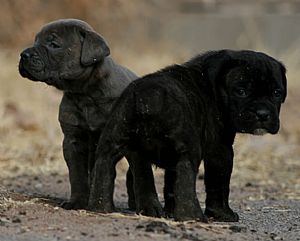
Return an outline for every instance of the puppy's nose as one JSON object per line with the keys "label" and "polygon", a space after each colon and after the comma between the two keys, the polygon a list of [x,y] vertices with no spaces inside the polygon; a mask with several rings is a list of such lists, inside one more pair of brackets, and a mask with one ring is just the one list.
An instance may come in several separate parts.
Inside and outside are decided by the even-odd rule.
{"label": "puppy's nose", "polygon": [[23,60],[29,59],[31,56],[29,52],[27,51],[23,51],[20,55]]}
{"label": "puppy's nose", "polygon": [[269,111],[265,109],[259,109],[261,110],[257,110],[256,113],[256,118],[260,121],[266,121],[270,119],[270,111]]}

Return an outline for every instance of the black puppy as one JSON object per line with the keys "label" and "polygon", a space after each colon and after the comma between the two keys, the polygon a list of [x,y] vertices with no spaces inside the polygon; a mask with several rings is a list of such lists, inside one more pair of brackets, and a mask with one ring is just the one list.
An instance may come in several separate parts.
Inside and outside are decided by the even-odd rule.
{"label": "black puppy", "polygon": [[[69,175],[71,186],[71,196],[70,201],[63,204],[66,209],[76,209],[86,207],[89,195],[89,175],[94,164],[95,152],[98,140],[109,114],[112,104],[122,91],[132,80],[138,78],[135,74],[123,67],[114,63],[114,62],[109,56],[110,50],[103,38],[97,33],[86,23],[82,21],[73,19],[66,19],[52,22],[44,26],[36,36],[35,42],[33,47],[26,49],[21,53],[21,57],[19,65],[19,71],[21,75],[35,81],[41,81],[56,87],[64,92],[59,111],[59,119],[64,136],[63,145],[63,151],[65,159],[69,169]],[[134,200],[132,187],[129,191],[131,209],[134,208]],[[131,179],[130,172],[128,172],[129,184]]]}
{"label": "black puppy", "polygon": [[193,219],[205,221],[205,217],[202,212],[195,191],[196,176],[200,162],[203,158],[205,167],[206,203],[205,215],[219,221],[238,221],[238,215],[230,209],[228,202],[230,178],[233,164],[233,150],[232,145],[237,132],[259,135],[266,133],[276,134],[279,129],[279,115],[280,107],[286,96],[286,85],[285,68],[280,62],[262,53],[250,51],[239,51],[221,50],[200,55],[181,65],[170,66],[156,73],[147,75],[131,83],[125,90],[114,106],[112,113],[100,138],[99,146],[95,168],[89,203],[91,208],[95,207],[102,212],[109,212],[113,210],[113,192],[116,163],[122,156],[126,156],[133,171],[137,210],[147,215],[157,215],[152,211],[157,209],[157,198],[152,175],[148,167],[152,163],[166,170],[165,177],[166,184],[164,191],[167,214],[174,215],[176,220],[186,220]]}

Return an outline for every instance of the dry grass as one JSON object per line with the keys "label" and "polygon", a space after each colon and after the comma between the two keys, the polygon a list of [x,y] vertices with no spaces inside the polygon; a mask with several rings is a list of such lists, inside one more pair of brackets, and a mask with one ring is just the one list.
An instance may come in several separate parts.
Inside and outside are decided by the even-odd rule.
{"label": "dry grass", "polygon": [[0,168],[3,170],[1,176],[12,175],[17,175],[21,173],[28,172],[45,171],[49,169],[54,169],[61,170],[62,166],[62,158],[60,149],[61,135],[57,119],[57,111],[61,93],[42,84],[33,83],[19,76],[17,67],[18,61],[18,55],[15,53],[7,53],[0,55],[0,62],[2,66],[0,74],[0,81],[1,87],[0,96],[0,115],[1,119],[0,128]]}

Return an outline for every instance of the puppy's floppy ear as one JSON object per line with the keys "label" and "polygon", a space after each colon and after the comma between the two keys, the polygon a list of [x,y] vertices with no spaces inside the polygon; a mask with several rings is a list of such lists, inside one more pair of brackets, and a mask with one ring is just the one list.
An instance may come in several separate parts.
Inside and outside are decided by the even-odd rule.
{"label": "puppy's floppy ear", "polygon": [[284,88],[282,103],[284,103],[285,100],[287,95],[287,81],[286,74],[286,70],[285,66],[281,63],[279,62],[281,74],[282,83]]}
{"label": "puppy's floppy ear", "polygon": [[206,64],[207,74],[211,82],[212,81],[215,85],[219,79],[233,64],[232,58],[231,58],[229,50],[221,50],[219,51],[214,51],[208,54],[206,60],[204,60]]}
{"label": "puppy's floppy ear", "polygon": [[81,31],[80,33],[83,39],[82,47],[81,52],[81,64],[85,66],[89,66],[101,61],[107,56],[110,54],[110,50],[104,39],[101,36],[95,32],[91,31]]}
{"label": "puppy's floppy ear", "polygon": [[212,86],[213,93],[216,99],[218,99],[220,95],[222,98],[222,102],[226,105],[228,101],[227,99],[227,95],[225,86],[225,82],[220,82],[224,80],[225,73],[226,74],[234,64],[230,52],[232,51],[228,50],[221,50],[219,51],[215,51],[208,53],[204,60],[204,68],[206,71],[206,76],[208,77],[209,81],[209,82]]}

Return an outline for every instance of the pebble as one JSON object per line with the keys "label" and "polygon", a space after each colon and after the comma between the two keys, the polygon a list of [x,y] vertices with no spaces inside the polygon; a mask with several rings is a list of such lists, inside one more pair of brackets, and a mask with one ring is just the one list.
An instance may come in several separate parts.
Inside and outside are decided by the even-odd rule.
{"label": "pebble", "polygon": [[232,225],[232,226],[229,227],[229,228],[231,231],[236,233],[245,232],[247,231],[247,228],[243,226]]}
{"label": "pebble", "polygon": [[12,219],[12,223],[21,223],[21,219],[18,217],[13,217]]}

